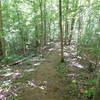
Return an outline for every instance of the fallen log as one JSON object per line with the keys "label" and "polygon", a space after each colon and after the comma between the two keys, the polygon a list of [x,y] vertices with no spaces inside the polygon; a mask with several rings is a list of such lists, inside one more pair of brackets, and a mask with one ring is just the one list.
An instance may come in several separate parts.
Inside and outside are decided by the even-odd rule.
{"label": "fallen log", "polygon": [[[21,64],[25,61],[29,59],[29,57],[25,57],[27,58],[22,59],[10,64],[0,66],[3,67],[8,67]],[[35,57],[37,55],[33,55],[30,57]]]}

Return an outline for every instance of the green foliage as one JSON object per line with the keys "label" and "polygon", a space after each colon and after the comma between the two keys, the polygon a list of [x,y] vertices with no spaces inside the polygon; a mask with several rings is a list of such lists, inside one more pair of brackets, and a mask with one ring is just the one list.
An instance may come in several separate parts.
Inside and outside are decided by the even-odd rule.
{"label": "green foliage", "polygon": [[67,85],[65,90],[65,94],[64,98],[67,99],[75,97],[77,97],[78,93],[78,85],[79,84],[71,83]]}
{"label": "green foliage", "polygon": [[7,56],[0,62],[2,63],[9,64],[19,60],[25,58],[23,56],[19,56],[19,57],[16,55],[12,55],[14,56]]}
{"label": "green foliage", "polygon": [[87,98],[93,97],[96,91],[95,88],[90,88],[90,89],[85,91],[84,96],[89,97]]}
{"label": "green foliage", "polygon": [[[2,53],[3,51],[4,57],[0,57],[0,61],[0,65],[3,65],[10,64],[19,60],[23,60],[28,59],[32,57],[32,54],[39,55],[40,53],[44,53],[42,55],[45,56],[44,54],[45,47],[48,41],[49,42],[57,40],[60,40],[59,31],[59,19],[58,14],[59,16],[58,6],[59,0],[1,0],[2,2],[0,6],[0,20],[3,24],[0,23],[0,53]],[[91,60],[95,62],[100,60],[100,12],[99,14],[100,8],[100,4],[99,0],[63,0],[62,3],[62,23],[63,34],[64,39],[68,38],[67,40],[71,39],[77,41],[77,49],[80,54],[81,55],[85,55],[87,56],[86,61]],[[85,80],[84,85],[85,86],[90,88],[88,89],[84,92],[84,96],[86,97],[90,97],[95,94],[95,89],[89,87],[92,87],[96,84],[96,80],[91,80],[89,81]],[[66,63],[64,62],[65,63],[60,63],[57,67],[57,74],[62,80],[66,81],[67,80],[67,76],[66,75],[69,70],[66,69]],[[72,96],[76,96],[78,93],[78,88],[79,86],[77,81],[77,84],[75,78],[69,85],[68,90],[67,92]],[[33,73],[30,73],[18,79],[18,81],[24,83],[30,79],[31,79],[31,74]],[[88,76],[85,77],[84,72],[80,75],[82,79],[84,79]],[[26,61],[25,65],[32,65],[32,63]],[[2,33],[1,29],[3,29]]]}
{"label": "green foliage", "polygon": [[99,61],[100,57],[99,54],[100,56],[100,51],[99,47],[100,49],[99,43],[100,45],[100,38],[99,31],[100,33],[99,24],[100,22],[99,17],[100,17],[98,13],[98,4],[95,4],[95,6],[91,8],[91,9],[88,15],[89,17],[85,22],[84,20],[85,26],[84,30],[85,28],[85,30],[83,34],[81,36],[78,42],[78,46],[81,56],[83,54],[87,55],[87,58],[89,58],[93,61],[95,61],[96,57]]}
{"label": "green foliage", "polygon": [[[57,4],[58,6],[58,1],[46,0],[42,0],[42,2],[40,2],[41,0],[34,1],[28,0],[30,1],[8,0],[3,0],[1,8],[3,12],[2,14],[3,28],[4,43],[3,52],[5,53],[5,57],[8,56],[12,56],[12,58],[10,57],[7,59],[11,60],[13,58],[13,54],[14,55],[18,56],[16,57],[17,59],[19,55],[22,55],[28,53],[29,53],[30,56],[32,54],[28,52],[30,52],[37,53],[35,52],[40,51],[41,53],[41,49],[44,43],[52,40],[58,40],[59,38],[59,25],[58,20],[59,22],[58,13],[59,15]],[[62,4],[62,9],[63,23],[65,23],[67,18],[67,20],[69,29],[72,27],[71,24],[73,17],[72,19],[73,16],[75,20],[75,24],[74,22],[73,25],[75,28],[76,26],[75,31],[76,32],[78,26],[79,26],[77,22],[78,22],[79,18],[81,18],[81,24],[83,24],[83,26],[80,26],[82,31],[81,37],[79,37],[78,45],[80,53],[88,53],[93,56],[93,58],[97,57],[100,53],[99,47],[98,47],[100,43],[100,36],[96,33],[99,33],[100,30],[98,26],[99,26],[99,19],[100,17],[98,13],[99,9],[99,4],[98,0],[92,1],[91,0],[89,1],[91,2],[83,0],[81,3],[81,0],[71,0],[73,1],[67,0],[69,1],[63,1]],[[71,34],[70,30],[68,30],[67,37],[69,37],[70,32]],[[88,11],[89,6],[91,6],[91,7],[90,11]],[[85,10],[83,9],[87,9],[87,11]],[[64,26],[63,28],[66,26],[62,25]],[[39,50],[36,49],[38,48]],[[83,15],[84,13],[84,17]]]}
{"label": "green foliage", "polygon": [[84,85],[89,86],[94,86],[96,84],[97,80],[89,80],[91,81],[86,81],[88,82],[84,83]]}
{"label": "green foliage", "polygon": [[66,74],[67,74],[66,63],[64,62],[65,63],[60,63],[57,67],[57,75],[63,79],[64,80],[66,80],[67,79]]}

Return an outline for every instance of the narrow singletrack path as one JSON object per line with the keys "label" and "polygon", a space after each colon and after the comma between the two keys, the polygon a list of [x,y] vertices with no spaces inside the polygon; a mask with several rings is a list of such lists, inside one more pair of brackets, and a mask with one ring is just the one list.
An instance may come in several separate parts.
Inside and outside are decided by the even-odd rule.
{"label": "narrow singletrack path", "polygon": [[63,95],[64,94],[63,91],[65,85],[64,84],[61,80],[63,80],[59,77],[58,77],[56,69],[57,66],[60,62],[59,50],[55,47],[56,49],[49,53],[47,59],[46,58],[45,62],[38,66],[38,69],[35,75],[33,76],[32,81],[29,82],[30,86],[26,86],[26,84],[23,88],[23,92],[24,91],[22,95],[21,93],[20,97],[23,99],[21,100],[64,100]]}

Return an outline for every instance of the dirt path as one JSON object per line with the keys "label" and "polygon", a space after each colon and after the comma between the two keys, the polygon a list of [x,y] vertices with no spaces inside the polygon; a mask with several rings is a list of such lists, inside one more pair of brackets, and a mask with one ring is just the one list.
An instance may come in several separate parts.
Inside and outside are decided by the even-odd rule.
{"label": "dirt path", "polygon": [[24,93],[22,94],[21,94],[20,98],[21,96],[21,100],[64,100],[63,95],[63,89],[65,88],[63,83],[62,83],[60,78],[57,76],[56,67],[59,63],[60,59],[58,58],[60,58],[58,52],[59,54],[58,50],[55,50],[51,52],[50,53],[47,58],[45,62],[42,64],[38,66],[38,69],[36,73],[33,77],[31,81],[28,82],[28,84],[27,88],[25,84],[23,88]]}
{"label": "dirt path", "polygon": [[[96,79],[97,75],[92,74],[94,73],[89,74],[91,73],[86,69],[84,64],[80,62],[81,57],[76,55],[77,54],[74,48],[74,46],[67,46],[64,48],[65,64],[64,62],[65,65],[60,64],[60,55],[59,57],[60,51],[59,43],[55,43],[55,47],[48,49],[48,52],[46,52],[46,56],[48,56],[44,59],[43,59],[39,57],[35,57],[30,59],[26,62],[22,63],[21,65],[15,66],[10,67],[1,69],[0,72],[1,77],[0,80],[0,100],[87,100],[88,91],[91,91],[91,88],[94,92],[96,81]],[[61,77],[57,76],[61,73]],[[58,68],[60,67],[61,69]],[[1,99],[4,98],[6,99]]]}

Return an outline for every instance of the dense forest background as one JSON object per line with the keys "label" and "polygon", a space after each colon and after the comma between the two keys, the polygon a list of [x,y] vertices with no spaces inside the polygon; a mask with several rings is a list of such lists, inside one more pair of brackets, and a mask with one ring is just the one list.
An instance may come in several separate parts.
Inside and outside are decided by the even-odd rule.
{"label": "dense forest background", "polygon": [[[47,44],[52,41],[56,41],[60,39],[59,28],[59,11],[58,7],[59,5],[57,0],[36,0],[38,1],[32,0],[27,0],[29,1],[23,0],[3,0],[0,4],[0,55],[0,59],[5,58],[4,60],[8,61],[8,62],[16,59],[16,58],[20,59],[20,57],[28,55],[31,55],[31,53],[38,53],[43,51],[43,47]],[[78,0],[67,0],[63,1],[62,2],[62,27],[64,42],[66,44],[70,44],[73,39],[76,43],[78,51],[78,53],[83,54],[83,53],[88,57],[94,60],[98,59],[98,55],[100,54],[99,47],[100,40],[99,31],[100,31],[99,24],[100,26],[99,1],[97,0],[82,0],[84,1]],[[93,59],[96,58],[97,58],[97,59]]]}
{"label": "dense forest background", "polygon": [[52,46],[53,43],[59,43],[60,41],[61,55],[61,61],[63,62],[65,61],[64,52],[64,48],[67,46],[71,47],[73,45],[75,46],[75,50],[74,54],[82,61],[84,60],[85,64],[89,66],[87,67],[89,71],[89,72],[98,73],[98,71],[100,63],[100,1],[98,0],[0,0],[0,67],[4,67],[8,65],[14,65],[19,63],[30,58],[30,57],[39,56],[42,58],[45,58],[47,52],[46,51],[48,47]]}

